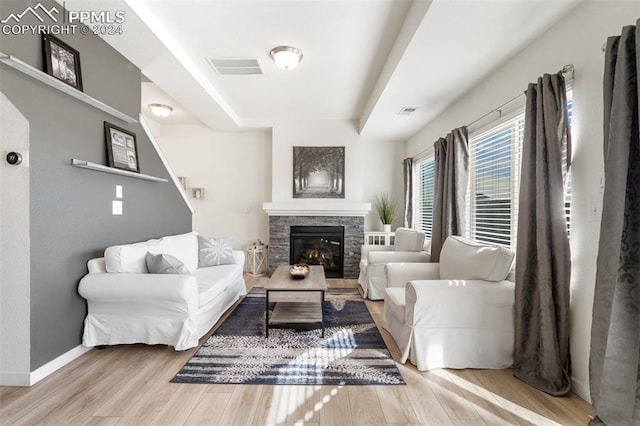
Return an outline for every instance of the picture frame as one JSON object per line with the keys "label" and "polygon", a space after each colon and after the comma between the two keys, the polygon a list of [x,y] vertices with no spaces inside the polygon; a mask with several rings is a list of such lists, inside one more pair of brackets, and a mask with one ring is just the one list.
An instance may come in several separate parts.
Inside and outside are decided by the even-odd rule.
{"label": "picture frame", "polygon": [[135,134],[114,124],[104,121],[104,132],[109,166],[115,168],[140,173],[138,157],[137,143]]}
{"label": "picture frame", "polygon": [[55,36],[48,34],[42,34],[43,56],[44,71],[49,75],[75,88],[80,91],[83,91],[82,77],[79,52]]}
{"label": "picture frame", "polygon": [[293,198],[310,198],[345,199],[345,146],[327,146],[323,147],[303,146],[293,146],[293,177],[292,181],[293,191]]}

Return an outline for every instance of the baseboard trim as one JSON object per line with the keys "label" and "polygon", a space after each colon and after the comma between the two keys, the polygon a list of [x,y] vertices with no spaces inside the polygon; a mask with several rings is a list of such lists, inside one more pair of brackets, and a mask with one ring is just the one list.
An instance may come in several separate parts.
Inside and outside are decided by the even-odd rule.
{"label": "baseboard trim", "polygon": [[572,378],[572,391],[581,398],[587,402],[591,404],[590,392],[590,388],[589,386],[573,377]]}
{"label": "baseboard trim", "polygon": [[30,373],[0,372],[0,385],[5,386],[31,386],[68,364],[79,357],[93,349],[91,348],[80,345],[61,355]]}

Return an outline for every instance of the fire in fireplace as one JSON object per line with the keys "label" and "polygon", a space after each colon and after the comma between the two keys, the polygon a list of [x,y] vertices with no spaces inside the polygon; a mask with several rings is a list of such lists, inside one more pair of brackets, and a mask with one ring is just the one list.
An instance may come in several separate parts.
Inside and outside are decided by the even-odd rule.
{"label": "fire in fireplace", "polygon": [[291,226],[290,231],[290,260],[291,264],[300,263],[305,263],[311,265],[320,265],[324,266],[325,274],[326,278],[343,278],[344,242],[344,226]]}

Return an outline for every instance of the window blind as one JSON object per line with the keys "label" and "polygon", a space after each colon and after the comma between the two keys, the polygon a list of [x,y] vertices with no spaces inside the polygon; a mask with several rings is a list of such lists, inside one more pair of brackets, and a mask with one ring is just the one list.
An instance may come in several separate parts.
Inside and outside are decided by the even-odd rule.
{"label": "window blind", "polygon": [[469,181],[467,191],[467,232],[469,237],[477,240],[509,246],[515,243],[515,237],[517,229],[518,197],[521,151],[524,127],[524,114],[521,110],[486,130],[471,136],[469,142],[470,151],[469,164]]}
{"label": "window blind", "polygon": [[416,213],[415,228],[425,232],[430,239],[432,235],[433,211],[435,176],[435,164],[433,156],[415,162],[414,166],[415,180],[418,184],[414,186],[417,190],[415,208]]}
{"label": "window blind", "polygon": [[[467,191],[467,236],[476,240],[499,244],[515,248],[517,241],[517,227],[522,145],[524,136],[524,105],[509,116],[470,136],[469,145],[470,149],[469,180]],[[566,174],[565,195],[565,214],[568,230],[570,229],[571,207],[571,172],[563,169]],[[568,80],[566,84],[569,125],[571,126],[573,109],[572,90],[572,80]],[[564,165],[566,163],[566,148],[562,153]]]}

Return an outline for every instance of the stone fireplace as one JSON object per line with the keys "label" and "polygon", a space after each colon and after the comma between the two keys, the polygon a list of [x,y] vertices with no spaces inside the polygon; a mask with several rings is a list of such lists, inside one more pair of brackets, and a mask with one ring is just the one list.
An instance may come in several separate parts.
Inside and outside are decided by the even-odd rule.
{"label": "stone fireplace", "polygon": [[291,227],[317,227],[321,226],[332,227],[339,227],[343,229],[343,241],[342,248],[344,254],[342,264],[343,278],[354,279],[358,277],[361,252],[361,246],[364,242],[364,216],[370,211],[370,204],[329,202],[325,200],[317,202],[287,203],[264,203],[263,209],[269,214],[269,255],[268,262],[270,275],[280,264],[291,264]]}

